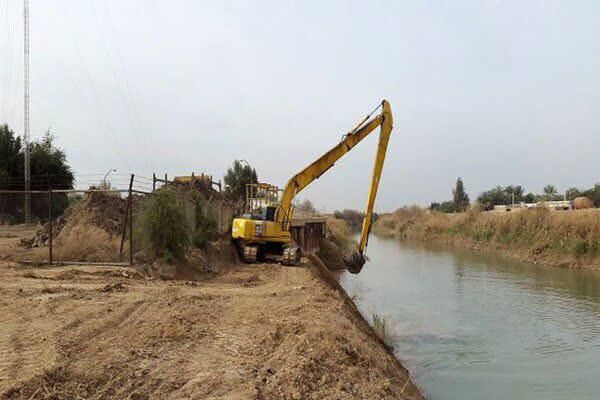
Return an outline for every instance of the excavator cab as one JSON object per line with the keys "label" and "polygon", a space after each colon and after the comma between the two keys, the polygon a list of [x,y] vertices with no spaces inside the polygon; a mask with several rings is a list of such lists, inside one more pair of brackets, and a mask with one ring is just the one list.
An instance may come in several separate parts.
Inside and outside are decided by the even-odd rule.
{"label": "excavator cab", "polygon": [[253,220],[268,221],[274,221],[275,216],[275,212],[277,208],[278,207],[271,206],[267,206],[259,213],[247,213],[242,215],[242,218]]}

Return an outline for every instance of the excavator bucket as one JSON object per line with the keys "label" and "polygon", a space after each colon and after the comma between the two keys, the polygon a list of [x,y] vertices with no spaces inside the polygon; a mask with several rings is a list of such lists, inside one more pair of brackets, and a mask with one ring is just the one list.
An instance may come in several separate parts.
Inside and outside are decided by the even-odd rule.
{"label": "excavator bucket", "polygon": [[360,252],[356,251],[351,254],[345,255],[343,259],[347,269],[350,273],[357,274],[362,270],[362,268],[366,261],[364,256]]}

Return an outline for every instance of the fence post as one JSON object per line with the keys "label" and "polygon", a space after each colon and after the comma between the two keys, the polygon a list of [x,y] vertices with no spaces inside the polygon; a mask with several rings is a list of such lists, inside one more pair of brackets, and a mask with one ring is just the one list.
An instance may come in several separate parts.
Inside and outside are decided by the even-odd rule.
{"label": "fence post", "polygon": [[153,187],[152,191],[153,193],[156,189],[156,175],[157,174],[153,173]]}
{"label": "fence post", "polygon": [[125,217],[123,224],[122,234],[120,246],[119,259],[121,260],[122,258],[124,243],[126,235],[128,224],[128,219],[130,215],[131,201],[131,193],[133,181],[133,175],[132,175],[130,180],[129,191],[129,196],[127,200],[127,204],[126,208]]}
{"label": "fence post", "polygon": [[132,188],[134,177],[132,173],[129,188],[129,220],[129,265],[133,267],[133,225],[132,221],[133,217],[133,213],[132,208],[133,208],[132,199]]}
{"label": "fence post", "polygon": [[129,214],[129,210],[130,204],[128,198],[127,203],[125,215],[125,218],[123,222],[122,236],[121,239],[119,256],[119,260],[123,259],[122,258],[124,243],[127,229],[127,225]]}
{"label": "fence post", "polygon": [[53,263],[53,226],[52,203],[52,189],[50,185],[48,187],[48,206],[49,228],[49,264],[52,265]]}

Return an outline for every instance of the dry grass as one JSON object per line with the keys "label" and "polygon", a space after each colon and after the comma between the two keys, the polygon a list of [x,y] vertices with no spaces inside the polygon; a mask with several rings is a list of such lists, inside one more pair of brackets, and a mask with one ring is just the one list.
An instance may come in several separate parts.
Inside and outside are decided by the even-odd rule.
{"label": "dry grass", "polygon": [[347,222],[341,219],[336,218],[332,216],[327,216],[327,235],[330,240],[336,245],[337,245],[342,252],[346,252],[351,251],[355,249],[357,245],[355,240],[351,236],[351,232]]}
{"label": "dry grass", "polygon": [[345,265],[343,259],[344,254],[336,244],[328,238],[324,238],[321,242],[320,248],[317,254],[326,266],[331,270],[345,270]]}
{"label": "dry grass", "polygon": [[343,255],[356,249],[357,245],[356,241],[351,238],[351,230],[346,221],[331,216],[327,216],[327,237],[321,241],[320,250],[316,253],[326,266],[331,270],[341,270],[345,269],[345,265],[343,261]]}
{"label": "dry grass", "polygon": [[376,234],[382,236],[386,236],[393,237],[395,234],[396,222],[396,218],[394,213],[390,213],[388,214],[381,214],[378,219],[373,226],[372,231]]}
{"label": "dry grass", "polygon": [[[89,225],[76,226],[71,229],[65,229],[57,236],[56,243],[55,255],[57,259],[62,260],[91,261],[118,261],[118,254],[120,246],[120,237],[112,236],[104,230],[95,226]],[[128,249],[127,241],[124,249]]]}
{"label": "dry grass", "polygon": [[385,343],[388,347],[393,348],[393,333],[387,317],[380,315],[376,313],[372,313],[372,327],[377,336]]}
{"label": "dry grass", "polygon": [[600,210],[552,211],[545,209],[530,209],[517,212],[503,213],[481,212],[474,210],[465,213],[455,214],[432,213],[416,207],[400,208],[395,213],[382,216],[376,224],[376,233],[403,238],[440,241],[480,248],[508,249],[521,252],[520,258],[530,261],[538,261],[551,264],[565,264],[575,266],[583,266],[589,264],[600,264]]}

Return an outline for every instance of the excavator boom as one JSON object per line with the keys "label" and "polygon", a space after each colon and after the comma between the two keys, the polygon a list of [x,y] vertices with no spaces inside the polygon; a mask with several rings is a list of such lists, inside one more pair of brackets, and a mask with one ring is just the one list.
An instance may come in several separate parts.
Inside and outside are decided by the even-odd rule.
{"label": "excavator boom", "polygon": [[371,120],[367,122],[369,115],[355,128],[344,137],[342,141],[290,179],[283,190],[280,203],[276,212],[275,221],[282,224],[282,230],[288,231],[291,223],[292,203],[295,196],[308,185],[318,178],[334,165],[336,161],[348,152],[378,127],[381,127],[380,137],[375,158],[371,182],[369,190],[359,246],[357,252],[344,259],[349,271],[355,273],[359,273],[365,263],[364,252],[367,244],[372,222],[374,204],[381,176],[387,148],[393,125],[393,119],[390,104],[384,99],[381,104],[381,113]]}

